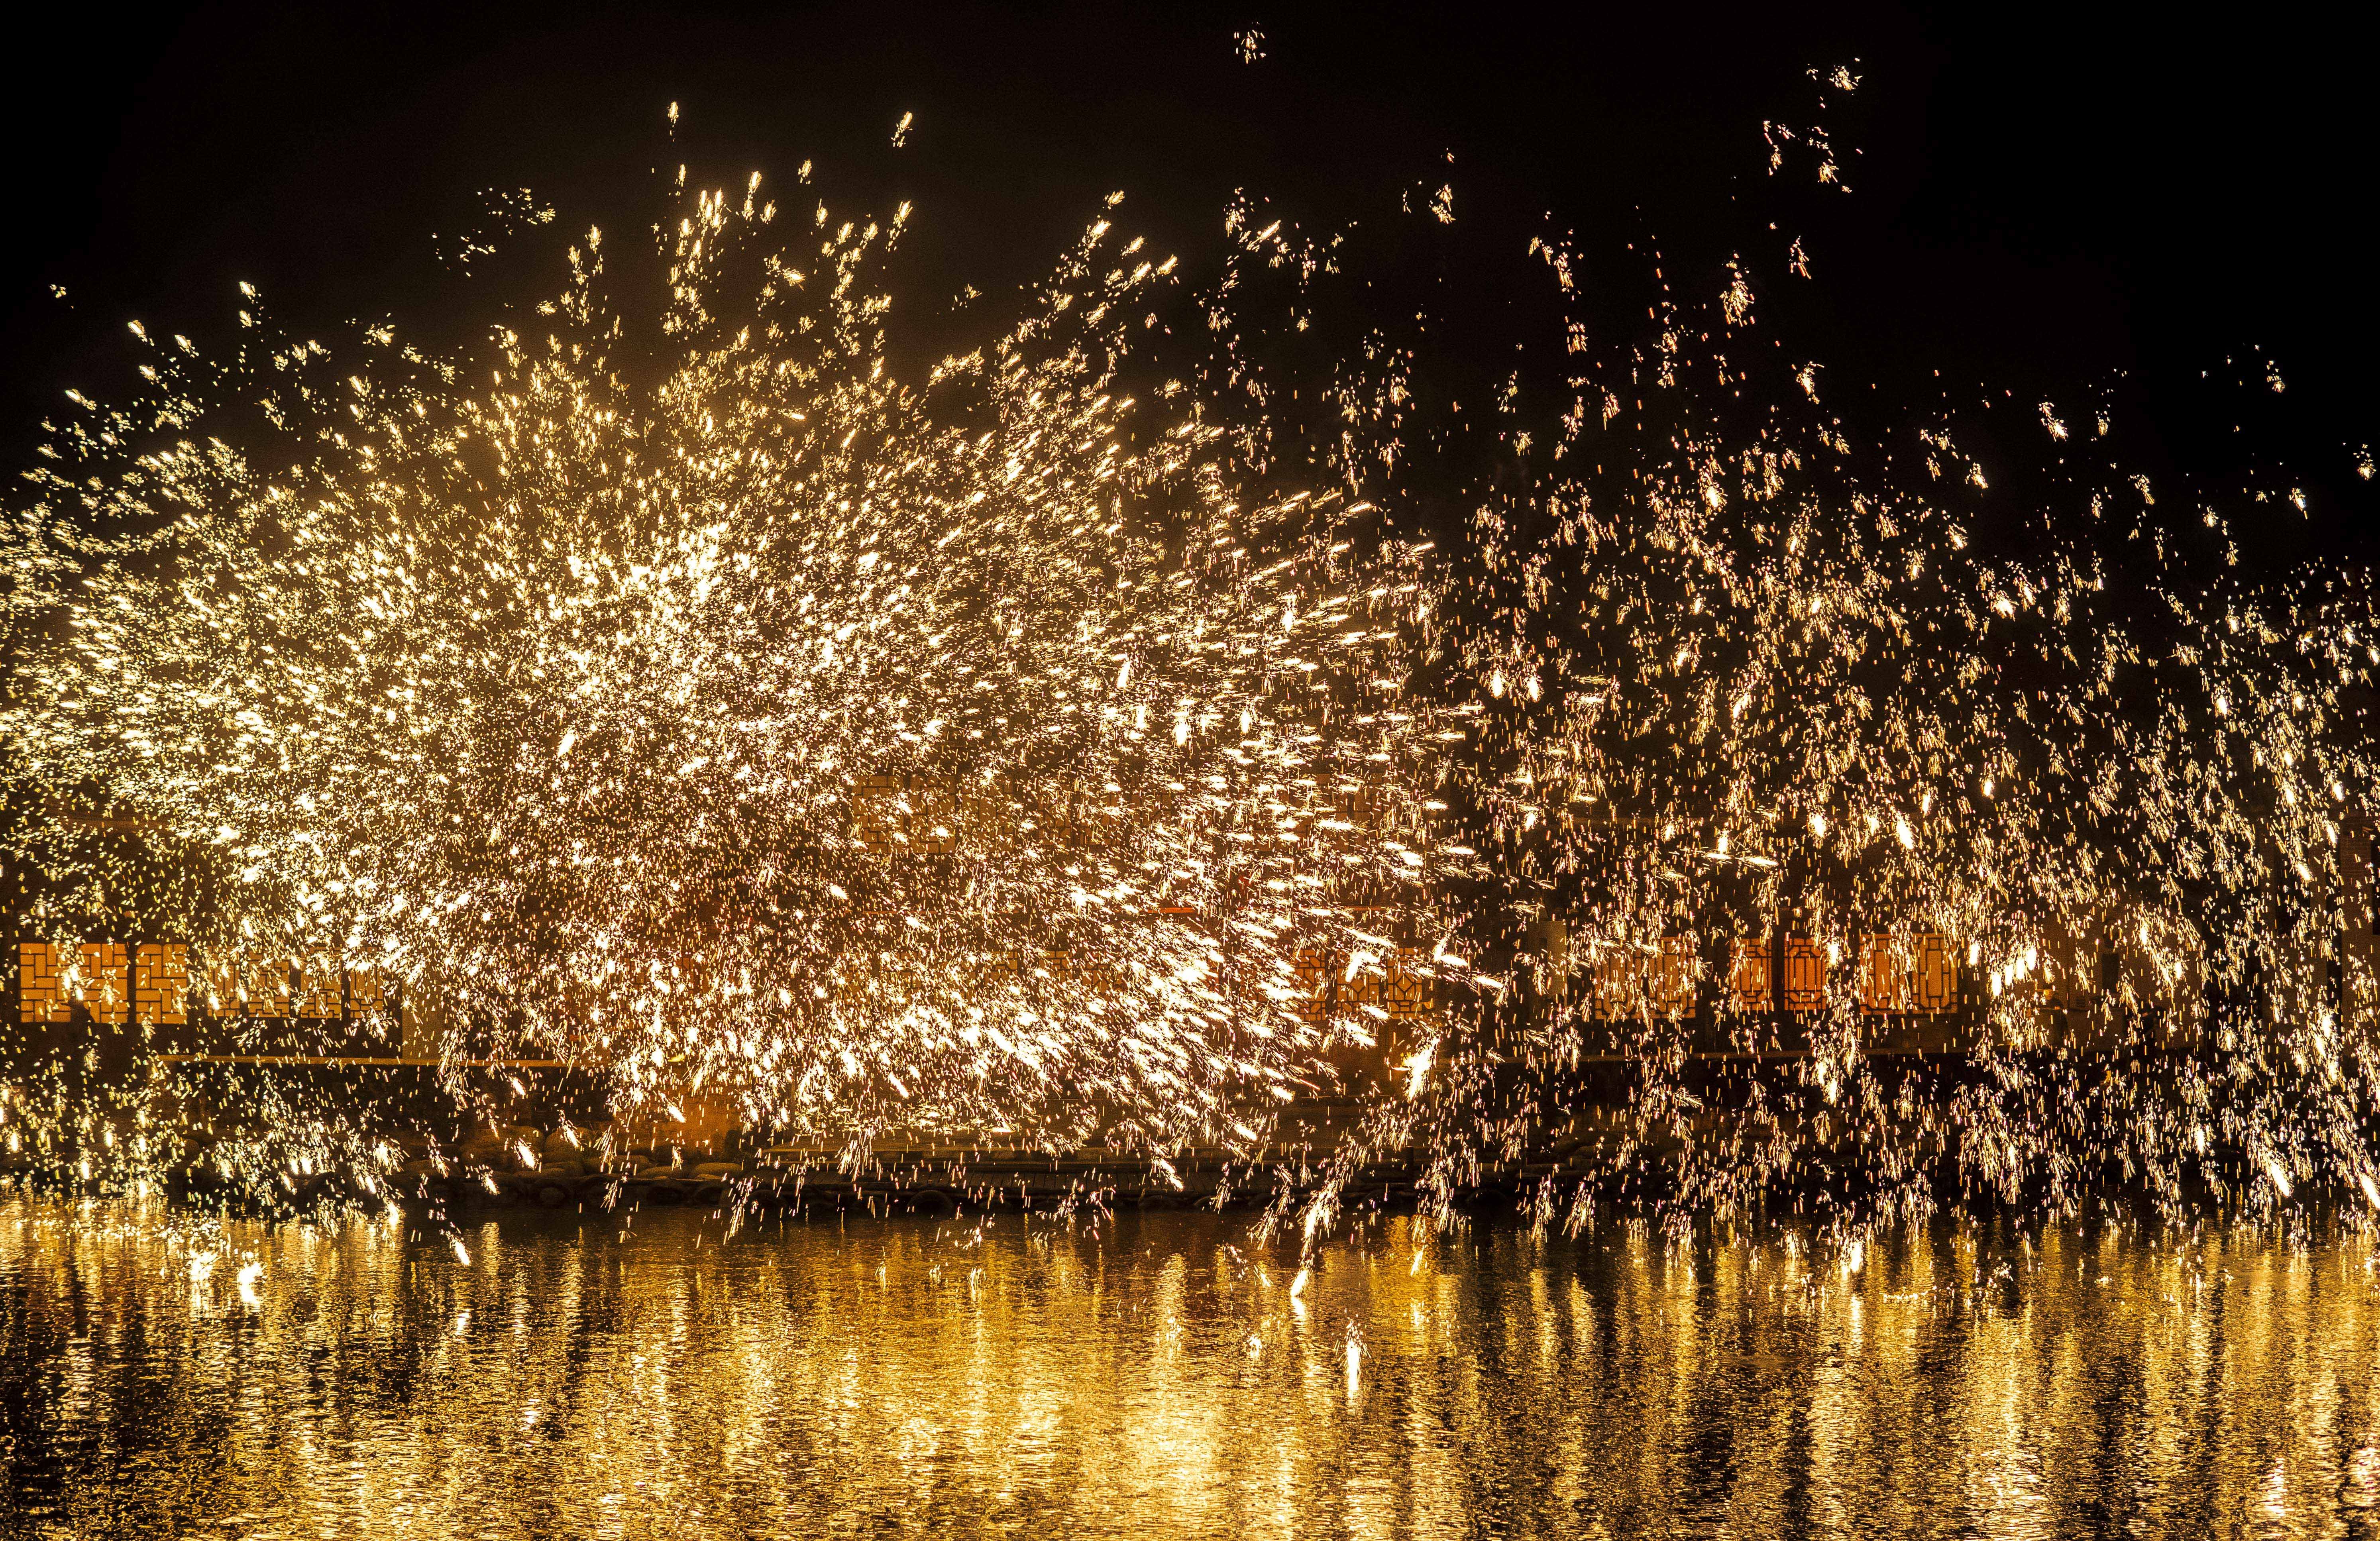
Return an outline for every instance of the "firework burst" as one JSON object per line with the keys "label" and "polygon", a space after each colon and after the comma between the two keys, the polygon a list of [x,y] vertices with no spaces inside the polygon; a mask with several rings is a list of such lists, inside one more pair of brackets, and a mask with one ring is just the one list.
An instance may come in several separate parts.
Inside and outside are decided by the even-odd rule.
{"label": "firework burst", "polygon": [[[70,426],[28,543],[67,586],[19,583],[17,606],[53,627],[20,659],[9,734],[29,779],[60,798],[103,790],[208,876],[172,886],[163,926],[192,936],[212,1010],[235,1011],[284,960],[375,972],[440,1003],[456,1054],[558,1056],[608,1070],[629,1108],[709,1086],[777,1130],[1002,1129],[1044,1144],[1250,1145],[1294,1087],[1315,1088],[1328,1030],[1301,1010],[1295,966],[1353,886],[1417,892],[1430,851],[1413,807],[1437,745],[1431,713],[1401,714],[1400,732],[1337,730],[1311,679],[1427,630],[1430,601],[1409,552],[1342,533],[1366,512],[1342,493],[1252,496],[1194,410],[1148,412],[1116,383],[1125,327],[1174,269],[1096,223],[1013,331],[910,382],[890,370],[873,266],[904,223],[838,223],[821,204],[789,244],[756,184],[742,200],[697,193],[664,240],[666,300],[633,320],[609,306],[599,234],[570,248],[565,289],[468,365],[429,358],[376,327],[345,348],[254,338],[226,363],[177,340],[156,346],[151,399]],[[1345,771],[1366,791],[1364,823],[1334,817]],[[262,421],[215,423],[252,401]]]}
{"label": "firework burst", "polygon": [[[1234,209],[1222,278],[1185,297],[1172,264],[1098,221],[1004,333],[917,370],[894,366],[880,261],[904,226],[777,207],[755,180],[739,194],[692,192],[656,230],[657,295],[611,279],[596,233],[568,246],[564,286],[467,356],[416,350],[379,325],[334,348],[277,334],[252,302],[229,357],[145,335],[147,394],[111,409],[78,398],[12,535],[10,768],[26,797],[136,818],[168,857],[140,873],[53,831],[19,843],[88,897],[188,940],[210,1010],[252,1007],[260,977],[369,973],[441,1008],[449,1061],[544,1056],[601,1071],[624,1115],[719,1095],[751,1126],[849,1141],[976,1135],[1169,1157],[1196,1145],[1254,1159],[1287,1103],[1340,1095],[1361,1106],[1324,1160],[1277,1187],[1318,1234],[1359,1175],[1392,1156],[1435,1206],[1500,1172],[1541,1219],[1581,1225],[1618,1194],[1686,1216],[1813,1197],[1872,1217],[1980,1187],[2062,1202],[2106,1172],[2265,1203],[2371,1181],[2370,754],[2350,721],[2380,628],[2355,586],[2221,591],[2168,547],[2145,484],[2038,407],[2062,516],[2008,519],[1953,419],[1854,445],[1809,363],[1766,357],[1751,267],[1731,260],[1701,301],[1664,295],[1635,336],[1597,333],[1567,242],[1529,240],[1558,360],[1475,382],[1432,347],[1430,311],[1355,290],[1347,249]],[[1211,351],[1169,377],[1164,318],[1197,321]],[[1442,197],[1410,216],[1435,241],[1463,228]]]}

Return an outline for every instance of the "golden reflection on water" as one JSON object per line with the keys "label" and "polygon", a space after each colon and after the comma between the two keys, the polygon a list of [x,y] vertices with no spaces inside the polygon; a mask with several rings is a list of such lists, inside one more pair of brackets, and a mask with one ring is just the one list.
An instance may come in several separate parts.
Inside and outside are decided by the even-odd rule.
{"label": "golden reflection on water", "polygon": [[5,1200],[0,1217],[0,1536],[662,1537],[956,1535],[1253,1536],[2380,1535],[2374,1253],[2362,1238],[2307,1248],[2247,1235],[2116,1227],[1940,1228],[1857,1256],[1785,1240],[1671,1250],[1637,1233],[1548,1243],[1491,1226],[1435,1237],[1398,1219],[1374,1223],[1302,1278],[1293,1259],[1251,1250],[1236,1219],[1166,1214],[1088,1222],[772,1221],[724,1238],[718,1221],[681,1210],[605,1224],[512,1214],[464,1234],[468,1257],[397,1222],[211,1228],[161,1208]]}

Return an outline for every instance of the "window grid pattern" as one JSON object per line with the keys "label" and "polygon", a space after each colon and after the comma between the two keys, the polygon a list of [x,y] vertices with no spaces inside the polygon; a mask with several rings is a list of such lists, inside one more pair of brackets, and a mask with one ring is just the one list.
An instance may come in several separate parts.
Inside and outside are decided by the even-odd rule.
{"label": "window grid pattern", "polygon": [[1730,995],[1735,1010],[1747,1013],[1766,1013],[1772,1010],[1773,988],[1771,974],[1772,951],[1767,938],[1737,938],[1731,940],[1730,961]]}
{"label": "window grid pattern", "polygon": [[182,1025],[188,1023],[187,1005],[190,983],[187,946],[177,943],[142,943],[134,952],[133,1001],[136,1019],[147,1025]]}
{"label": "window grid pattern", "polygon": [[115,942],[87,942],[80,945],[83,1002],[95,1023],[118,1026],[128,1021],[130,1007],[126,945]]}
{"label": "window grid pattern", "polygon": [[1813,1012],[1822,1010],[1826,1002],[1827,959],[1824,951],[1809,938],[1790,938],[1786,940],[1783,965],[1783,1006],[1788,1012]]}
{"label": "window grid pattern", "polygon": [[295,1013],[299,1019],[320,1021],[337,1019],[343,1014],[340,969],[328,960],[317,957],[304,961],[299,967],[295,1000]]}
{"label": "window grid pattern", "polygon": [[21,942],[19,950],[19,996],[22,1023],[65,1023],[71,1019],[71,1002],[63,988],[60,951],[48,942]]}

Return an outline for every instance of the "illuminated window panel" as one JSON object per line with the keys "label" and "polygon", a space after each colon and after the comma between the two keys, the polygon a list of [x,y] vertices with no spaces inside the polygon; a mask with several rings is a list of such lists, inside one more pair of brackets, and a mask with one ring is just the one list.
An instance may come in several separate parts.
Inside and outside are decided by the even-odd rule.
{"label": "illuminated window panel", "polygon": [[888,856],[898,854],[949,855],[959,847],[962,826],[971,820],[993,816],[1006,821],[1005,799],[995,795],[978,795],[971,790],[964,798],[954,786],[888,774],[856,777],[851,795],[851,834],[872,855]]}
{"label": "illuminated window panel", "polygon": [[343,1013],[340,970],[327,960],[313,959],[299,967],[294,1001],[296,1017],[317,1021],[337,1019]]}
{"label": "illuminated window panel", "polygon": [[1658,955],[1648,960],[1646,988],[1655,1010],[1666,1015],[1678,1016],[1691,1014],[1694,1008],[1696,987],[1695,952],[1693,938],[1674,936],[1662,938]]}
{"label": "illuminated window panel", "polygon": [[83,1002],[95,1022],[118,1026],[128,1020],[130,1005],[126,946],[118,942],[82,943],[80,950],[83,979]]}
{"label": "illuminated window panel", "polygon": [[1379,1006],[1382,981],[1377,965],[1369,965],[1357,971],[1353,978],[1346,977],[1342,969],[1337,982],[1337,1006],[1342,1012],[1356,1012],[1366,1005]]}
{"label": "illuminated window panel", "polygon": [[362,1016],[381,1010],[385,1004],[385,981],[380,970],[370,967],[357,967],[346,970],[346,993],[348,1008],[353,1014]]}
{"label": "illuminated window panel", "polygon": [[203,968],[202,982],[207,1008],[212,1013],[222,1014],[237,1013],[243,1001],[237,964],[231,958],[208,960]]}
{"label": "illuminated window panel", "polygon": [[1075,810],[1075,795],[1071,784],[1059,781],[1040,783],[1023,788],[1019,800],[1024,807],[1024,822],[1031,824],[1030,830],[1019,826],[1019,835],[1050,848],[1072,848],[1079,844]]}
{"label": "illuminated window panel", "polygon": [[1006,952],[969,957],[960,965],[960,973],[968,993],[979,999],[993,998],[1005,1000],[1012,997],[1020,976],[1019,962],[1014,954]]}
{"label": "illuminated window panel", "polygon": [[346,970],[347,1008],[352,1015],[363,1016],[384,1011],[389,1003],[387,977],[380,968],[362,966]]}
{"label": "illuminated window panel", "polygon": [[908,851],[922,855],[949,855],[955,850],[959,817],[955,799],[950,787],[919,782],[912,785],[908,797],[909,811],[905,820]]}
{"label": "illuminated window panel", "polygon": [[134,953],[133,1002],[137,1020],[147,1025],[186,1025],[189,975],[186,945],[149,943],[138,946]]}
{"label": "illuminated window panel", "polygon": [[292,1006],[291,977],[296,966],[290,959],[249,956],[240,960],[241,1010],[245,1015],[262,1018],[289,1017]]}
{"label": "illuminated window panel", "polygon": [[1378,783],[1342,783],[1334,791],[1335,818],[1360,830],[1372,830],[1378,827],[1387,802],[1384,790]]}
{"label": "illuminated window panel", "polygon": [[1908,935],[1868,934],[1862,939],[1858,992],[1863,1009],[1870,1012],[1937,1013],[1952,1010],[1957,1002],[1955,962],[1946,937],[1930,931]]}
{"label": "illuminated window panel", "polygon": [[1876,1013],[1906,1011],[1909,997],[1908,979],[1900,947],[1897,946],[1895,938],[1883,934],[1867,934],[1862,940],[1858,989],[1863,1009]]}
{"label": "illuminated window panel", "polygon": [[1596,1016],[1605,1020],[1622,1020],[1636,1015],[1641,1007],[1646,960],[1643,954],[1624,946],[1605,950],[1593,965],[1593,1008]]}
{"label": "illuminated window panel", "polygon": [[23,942],[19,949],[19,979],[20,1018],[23,1023],[65,1023],[71,1019],[71,1003],[62,989],[60,951],[47,942]]}
{"label": "illuminated window panel", "polygon": [[1766,1013],[1773,1010],[1772,952],[1767,938],[1738,938],[1731,940],[1730,960],[1730,996],[1734,1008],[1742,1013]]}
{"label": "illuminated window panel", "polygon": [[1122,1000],[1125,993],[1124,978],[1111,964],[1097,960],[1085,963],[1075,971],[1075,981],[1082,1000],[1090,1006],[1106,1006]]}
{"label": "illuminated window panel", "polygon": [[1114,1003],[1124,996],[1123,977],[1112,965],[1093,956],[1078,960],[1071,952],[1042,953],[1039,967],[1046,977],[1042,983],[1054,1001],[1070,1009],[1099,1010]]}
{"label": "illuminated window panel", "polygon": [[1809,938],[1786,939],[1783,961],[1783,1006],[1789,1012],[1807,1012],[1822,1010],[1825,1006],[1827,965],[1824,952]]}
{"label": "illuminated window panel", "polygon": [[888,856],[899,849],[902,792],[901,778],[890,775],[868,775],[856,778],[851,799],[852,836],[872,854]]}
{"label": "illuminated window panel", "polygon": [[1293,988],[1297,992],[1291,1007],[1300,1021],[1318,1025],[1324,1020],[1329,958],[1323,949],[1301,948],[1293,956]]}
{"label": "illuminated window panel", "polygon": [[1912,1008],[1929,1014],[1949,1012],[1956,1006],[1956,961],[1947,938],[1937,931],[1920,932],[1915,940],[1915,964],[1912,982]]}
{"label": "illuminated window panel", "polygon": [[1003,781],[991,783],[971,783],[961,787],[956,805],[955,840],[959,847],[974,852],[1002,850],[1014,846],[1021,832],[1019,807]]}
{"label": "illuminated window panel", "polygon": [[1087,849],[1110,849],[1121,841],[1135,811],[1112,794],[1102,794],[1086,800],[1077,815],[1075,831],[1076,844]]}
{"label": "illuminated window panel", "polygon": [[1390,955],[1389,976],[1381,982],[1379,1003],[1393,1020],[1413,1021],[1434,1016],[1436,1005],[1436,978],[1429,963],[1429,955],[1420,948],[1399,948]]}

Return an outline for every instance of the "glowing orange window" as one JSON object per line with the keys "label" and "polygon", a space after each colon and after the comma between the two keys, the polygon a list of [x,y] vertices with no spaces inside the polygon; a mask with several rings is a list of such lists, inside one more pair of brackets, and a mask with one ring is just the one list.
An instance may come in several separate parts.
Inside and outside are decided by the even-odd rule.
{"label": "glowing orange window", "polygon": [[1320,948],[1300,948],[1293,956],[1293,988],[1295,993],[1292,1007],[1299,1020],[1318,1025],[1324,1020],[1328,956]]}
{"label": "glowing orange window", "polygon": [[329,1020],[340,1017],[343,1010],[340,970],[327,960],[318,958],[306,961],[299,970],[295,998],[296,1016],[307,1020]]}
{"label": "glowing orange window", "polygon": [[1913,1010],[1936,1014],[1952,1010],[1956,1003],[1956,963],[1946,937],[1938,932],[1923,932],[1915,940],[1915,964],[1912,992]]}
{"label": "glowing orange window", "polygon": [[1380,1006],[1383,981],[1378,965],[1367,964],[1351,976],[1342,969],[1335,978],[1338,1009],[1342,1012],[1354,1012],[1366,1005]]}
{"label": "glowing orange window", "polygon": [[186,945],[148,943],[138,946],[134,954],[133,1001],[137,1020],[146,1025],[181,1025],[187,1023],[187,1001],[189,979]]}
{"label": "glowing orange window", "polygon": [[872,855],[891,855],[899,845],[896,836],[900,826],[902,792],[901,779],[892,775],[866,775],[855,779],[851,802],[852,833]]}
{"label": "glowing orange window", "polygon": [[1863,938],[1859,977],[1861,1006],[1870,1012],[1898,1012],[1907,1009],[1907,978],[1902,952],[1892,936],[1870,933]]}
{"label": "glowing orange window", "polygon": [[110,1025],[123,1025],[129,1016],[127,949],[122,943],[83,943],[80,948],[84,1003],[95,1022]]}
{"label": "glowing orange window", "polygon": [[959,787],[955,801],[956,822],[953,826],[955,842],[975,852],[1002,849],[1014,845],[1019,832],[1020,814],[1004,781],[967,783]]}
{"label": "glowing orange window", "polygon": [[381,1009],[385,1003],[385,983],[379,970],[370,967],[357,967],[346,970],[346,989],[348,1008],[356,1016],[364,1016]]}
{"label": "glowing orange window", "polygon": [[1087,1004],[1102,1009],[1117,1005],[1125,999],[1125,976],[1109,960],[1094,956],[1085,960],[1074,974],[1077,986]]}
{"label": "glowing orange window", "polygon": [[218,1013],[237,1013],[240,1009],[242,998],[237,966],[233,959],[225,958],[209,958],[205,964],[202,976],[208,1012]]}
{"label": "glowing orange window", "polygon": [[1662,939],[1658,956],[1648,960],[1647,987],[1654,1009],[1665,1014],[1684,1015],[1693,1013],[1696,990],[1695,950],[1692,937],[1670,936]]}
{"label": "glowing orange window", "polygon": [[291,1012],[291,977],[296,966],[290,959],[249,957],[242,959],[239,971],[242,985],[241,1006],[245,1014],[255,1017],[288,1017]]}
{"label": "glowing orange window", "polygon": [[45,941],[20,943],[19,998],[22,1023],[65,1023],[71,1019],[71,1003],[62,989],[60,951]]}
{"label": "glowing orange window", "polygon": [[1075,795],[1071,784],[1062,781],[1029,785],[1022,788],[1019,800],[1024,813],[1017,829],[1017,837],[1057,849],[1072,848],[1081,843],[1075,814]]}
{"label": "glowing orange window", "polygon": [[1429,1016],[1435,1005],[1435,977],[1427,962],[1427,954],[1418,948],[1400,948],[1390,956],[1389,977],[1382,982],[1379,1002],[1393,1020],[1413,1020]]}
{"label": "glowing orange window", "polygon": [[920,777],[912,786],[909,795],[910,813],[905,820],[909,850],[923,855],[949,855],[955,849],[959,813],[952,787],[929,784]]}
{"label": "glowing orange window", "polygon": [[1822,950],[1809,938],[1790,938],[1786,940],[1783,962],[1783,982],[1784,1010],[1795,1012],[1817,1011],[1824,1008],[1826,986],[1826,958]]}
{"label": "glowing orange window", "polygon": [[1772,1010],[1771,946],[1767,938],[1736,938],[1731,940],[1730,965],[1730,987],[1732,1002],[1737,1010],[1749,1013],[1765,1013]]}
{"label": "glowing orange window", "polygon": [[981,999],[1012,997],[1021,976],[1019,959],[1014,953],[1002,951],[978,955],[965,961],[961,965],[963,976],[972,993]]}
{"label": "glowing orange window", "polygon": [[1622,1020],[1635,1015],[1640,1007],[1645,965],[1644,955],[1622,944],[1604,952],[1595,962],[1593,975],[1594,1013],[1603,1020]]}

